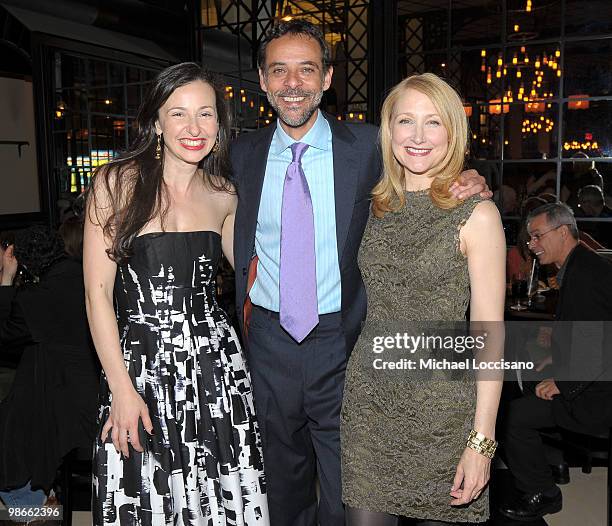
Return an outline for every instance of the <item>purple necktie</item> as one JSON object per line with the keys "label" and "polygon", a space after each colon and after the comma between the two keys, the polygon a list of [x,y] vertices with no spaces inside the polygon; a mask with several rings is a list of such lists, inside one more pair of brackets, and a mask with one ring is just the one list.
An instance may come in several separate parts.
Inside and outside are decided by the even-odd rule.
{"label": "purple necktie", "polygon": [[302,143],[294,143],[291,147],[293,158],[287,169],[284,183],[282,203],[280,255],[280,325],[299,343],[309,334],[318,323],[318,309],[313,208],[309,188],[300,160],[309,145]]}

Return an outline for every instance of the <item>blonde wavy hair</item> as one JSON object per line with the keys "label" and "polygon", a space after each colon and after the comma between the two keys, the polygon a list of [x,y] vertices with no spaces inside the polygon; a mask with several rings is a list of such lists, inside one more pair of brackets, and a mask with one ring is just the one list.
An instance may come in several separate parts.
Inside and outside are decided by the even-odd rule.
{"label": "blonde wavy hair", "polygon": [[437,75],[429,73],[408,77],[395,86],[384,101],[381,112],[381,123],[379,134],[384,169],[382,178],[373,189],[372,209],[375,216],[382,217],[385,213],[398,211],[406,204],[404,167],[395,158],[392,147],[392,122],[395,105],[407,89],[413,89],[429,97],[435,107],[448,134],[448,150],[443,159],[431,169],[428,175],[433,178],[430,190],[430,196],[433,203],[441,209],[451,209],[461,202],[454,198],[448,188],[457,180],[464,166],[465,157],[468,150],[468,139],[469,127],[461,99],[455,90]]}

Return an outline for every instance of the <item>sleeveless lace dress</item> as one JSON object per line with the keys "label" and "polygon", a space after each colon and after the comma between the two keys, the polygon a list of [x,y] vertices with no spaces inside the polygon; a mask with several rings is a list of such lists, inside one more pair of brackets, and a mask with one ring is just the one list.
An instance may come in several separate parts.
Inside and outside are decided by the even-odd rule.
{"label": "sleeveless lace dress", "polygon": [[470,296],[467,260],[459,251],[459,232],[481,198],[473,197],[454,209],[443,210],[433,205],[427,191],[407,192],[407,205],[396,213],[388,213],[381,220],[371,216],[360,248],[359,261],[367,290],[368,310],[366,323],[348,364],[341,421],[343,501],[352,507],[422,519],[456,522],[481,522],[488,518],[488,495],[486,491],[474,502],[460,509],[450,506],[450,491],[456,468],[472,426],[476,402],[475,382],[472,378],[453,380],[445,378],[415,379],[401,373],[377,373],[373,371],[373,337],[394,334],[402,327],[418,328],[420,322],[431,327],[437,323],[464,320]]}

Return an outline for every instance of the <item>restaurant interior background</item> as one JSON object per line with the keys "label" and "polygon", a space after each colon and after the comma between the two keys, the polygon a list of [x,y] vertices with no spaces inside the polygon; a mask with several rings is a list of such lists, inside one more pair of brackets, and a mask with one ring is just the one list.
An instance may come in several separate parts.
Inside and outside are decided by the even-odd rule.
{"label": "restaurant interior background", "polygon": [[[265,32],[279,19],[306,18],[321,27],[332,49],[334,78],[321,106],[342,121],[378,123],[380,106],[390,88],[409,74],[430,71],[442,76],[460,91],[470,126],[471,150],[468,163],[487,178],[503,217],[509,245],[515,243],[521,205],[529,195],[551,194],[573,205],[582,231],[591,233],[605,248],[612,249],[612,0],[69,0],[0,0],[0,231],[21,228],[40,221],[56,227],[66,215],[82,207],[81,197],[95,169],[129,145],[138,107],[148,84],[158,71],[173,63],[192,59],[225,76],[225,96],[232,110],[234,134],[245,133],[269,124],[275,117],[257,81],[256,50]],[[597,214],[578,207],[576,192],[585,180],[593,180],[594,174],[601,174],[607,207]],[[568,496],[566,501],[581,517],[591,509],[587,496]]]}
{"label": "restaurant interior background", "polygon": [[[399,80],[412,73],[432,71],[449,80],[463,96],[473,139],[469,163],[486,176],[504,217],[510,244],[516,229],[520,204],[529,193],[549,193],[563,197],[578,176],[593,165],[603,177],[609,205],[612,183],[612,3],[608,0],[308,0],[81,0],[1,0],[0,5],[0,109],[6,118],[0,128],[0,229],[15,228],[38,220],[56,224],[88,185],[93,170],[127,146],[142,93],[156,72],[174,61],[195,60],[226,76],[226,97],[232,109],[236,134],[267,125],[274,116],[256,81],[255,52],[264,33],[278,18],[303,17],[321,26],[333,51],[334,81],[323,102],[324,109],[344,120],[376,123],[384,94]],[[577,209],[580,223],[599,235],[604,246],[612,237],[612,217],[586,217]]]}

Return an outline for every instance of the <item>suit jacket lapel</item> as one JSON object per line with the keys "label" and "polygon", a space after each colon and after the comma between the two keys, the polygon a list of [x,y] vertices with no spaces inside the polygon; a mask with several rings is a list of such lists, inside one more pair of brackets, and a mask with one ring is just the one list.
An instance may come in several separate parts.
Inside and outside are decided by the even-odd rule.
{"label": "suit jacket lapel", "polygon": [[253,140],[247,159],[244,160],[243,169],[251,171],[251,175],[244,178],[242,197],[245,208],[244,222],[246,239],[250,252],[246,255],[247,261],[250,259],[255,242],[255,237],[257,220],[260,203],[263,184],[265,176],[268,154],[274,132],[276,129],[276,124],[271,124],[259,133],[259,136]]}
{"label": "suit jacket lapel", "polygon": [[358,168],[359,152],[354,148],[355,137],[346,125],[325,114],[330,126],[332,133],[334,180],[336,231],[339,263],[341,259],[352,216],[356,191],[358,182]]}

